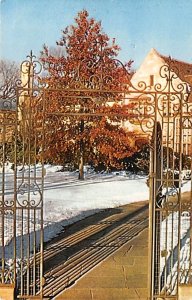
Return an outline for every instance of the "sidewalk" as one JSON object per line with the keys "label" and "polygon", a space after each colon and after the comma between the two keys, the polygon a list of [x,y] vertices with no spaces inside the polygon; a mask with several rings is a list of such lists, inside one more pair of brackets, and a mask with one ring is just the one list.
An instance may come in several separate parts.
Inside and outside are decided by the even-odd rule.
{"label": "sidewalk", "polygon": [[76,284],[62,292],[59,296],[55,297],[56,300],[138,300],[147,300],[147,287],[148,265],[148,251],[147,247],[148,239],[148,230],[145,230],[136,237],[126,244],[88,273],[77,281]]}

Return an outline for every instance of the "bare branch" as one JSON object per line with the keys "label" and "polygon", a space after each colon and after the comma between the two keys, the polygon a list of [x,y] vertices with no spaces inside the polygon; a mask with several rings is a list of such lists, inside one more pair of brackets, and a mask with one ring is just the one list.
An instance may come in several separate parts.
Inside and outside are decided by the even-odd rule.
{"label": "bare branch", "polygon": [[0,99],[1,101],[11,99],[14,97],[15,93],[15,88],[16,82],[19,78],[19,68],[15,62],[13,62],[6,60],[0,60]]}

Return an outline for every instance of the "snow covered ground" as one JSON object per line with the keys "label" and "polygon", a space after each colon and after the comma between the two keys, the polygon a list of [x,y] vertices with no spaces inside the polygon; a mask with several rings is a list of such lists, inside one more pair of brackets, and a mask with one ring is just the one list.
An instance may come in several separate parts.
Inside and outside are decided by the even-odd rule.
{"label": "snow covered ground", "polygon": [[[143,200],[147,200],[149,196],[149,192],[146,182],[146,176],[140,176],[123,172],[105,173],[96,173],[91,170],[85,173],[85,180],[82,181],[78,180],[78,172],[61,172],[62,166],[57,166],[45,165],[46,173],[44,178],[45,182],[44,193],[44,242],[51,239],[64,229],[64,226],[68,225],[104,209],[116,207],[133,202]],[[20,261],[21,233],[21,229],[23,236],[22,241],[23,255],[26,255],[25,251],[28,247],[27,227],[28,219],[28,209],[23,210],[23,218],[19,214],[19,209],[16,221],[17,240],[16,244],[17,250],[17,260],[18,266]],[[13,233],[14,215],[8,214],[4,226],[4,236],[6,264],[12,266],[14,261],[12,260],[14,247],[13,242]],[[5,200],[11,203],[14,193],[14,173],[8,164],[5,168]],[[31,183],[34,183],[35,174],[33,168],[29,170],[27,166],[25,169],[18,169],[18,177],[24,177],[24,182],[28,183],[28,176],[30,171]],[[23,201],[27,200],[28,188],[22,183],[22,179],[19,179],[17,185],[19,190],[23,184],[23,188],[18,195],[18,200]],[[40,216],[37,211],[36,218],[36,246],[40,241],[40,235],[38,231],[41,225]],[[30,231],[33,232],[33,213],[31,213]],[[41,166],[37,166],[36,175],[41,177]],[[33,233],[31,233],[30,243],[30,247],[33,247]],[[0,228],[0,246],[2,241],[2,228]],[[0,169],[0,185],[2,185],[2,173]],[[22,226],[22,218],[27,219]],[[31,192],[32,198],[36,196]],[[0,258],[2,249],[0,248]],[[37,198],[39,197],[39,193],[37,193]]]}
{"label": "snow covered ground", "polygon": [[[44,200],[44,240],[47,241],[57,235],[63,228],[63,227],[95,213],[103,209],[116,207],[133,202],[144,200],[148,200],[149,196],[149,190],[146,184],[146,176],[140,176],[125,172],[103,173],[96,173],[91,170],[85,171],[85,180],[82,181],[78,180],[78,172],[61,172],[62,166],[57,166],[45,165],[46,173],[45,177]],[[5,181],[6,185],[5,196],[6,200],[13,201],[14,182],[13,178],[14,174],[12,170],[8,164],[5,169],[6,177]],[[10,215],[10,220],[5,227],[5,243],[9,244],[12,234],[11,217]],[[41,170],[41,166],[37,166],[37,174],[40,174]],[[33,179],[33,169],[30,170],[31,182]],[[40,222],[37,215],[36,223],[40,226]],[[21,195],[18,195],[21,199],[25,197],[25,193]],[[24,173],[27,178],[27,167]],[[0,171],[0,185],[2,180]],[[20,227],[16,232],[20,233]],[[22,176],[23,169],[20,175],[17,176]],[[25,235],[25,228],[23,228],[24,232]]]}
{"label": "snow covered ground", "polygon": [[[109,173],[96,173],[88,169],[85,173],[85,180],[82,181],[78,180],[78,171],[70,172],[69,171],[61,172],[62,166],[57,166],[45,165],[46,173],[45,178],[44,201],[44,238],[46,242],[63,230],[63,227],[97,212],[103,209],[116,207],[138,201],[149,199],[149,189],[146,183],[147,177],[124,172],[125,171]],[[6,197],[13,198],[13,171],[8,164],[5,169],[6,175]],[[186,181],[183,186],[182,192],[189,191],[190,189],[190,181]],[[8,234],[5,233],[5,241],[9,242]],[[37,166],[37,173],[41,172],[41,166]],[[31,170],[31,178],[33,178],[33,170]],[[1,171],[0,173],[0,182],[1,180]],[[25,171],[27,175],[27,168]]]}
{"label": "snow covered ground", "polygon": [[[45,239],[49,239],[53,235],[63,226],[83,218],[96,212],[102,209],[115,207],[137,201],[146,200],[149,198],[149,192],[146,183],[146,177],[129,174],[128,175],[124,172],[117,172],[106,174],[85,173],[85,181],[79,181],[77,172],[55,172],[54,167],[46,166],[47,170],[47,175],[45,178],[45,186],[44,201],[45,205],[44,210],[44,218],[45,226],[49,225],[46,231]],[[54,223],[57,219],[57,224]]]}

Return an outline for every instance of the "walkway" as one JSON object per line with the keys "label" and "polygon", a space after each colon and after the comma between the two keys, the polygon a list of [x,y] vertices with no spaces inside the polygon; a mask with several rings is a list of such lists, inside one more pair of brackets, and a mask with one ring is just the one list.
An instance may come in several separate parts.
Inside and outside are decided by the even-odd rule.
{"label": "walkway", "polygon": [[147,240],[148,242],[148,230],[145,229],[144,231],[117,251],[80,279],[78,281],[75,285],[65,291],[54,299],[61,300],[132,300],[147,300],[147,285],[148,263]]}

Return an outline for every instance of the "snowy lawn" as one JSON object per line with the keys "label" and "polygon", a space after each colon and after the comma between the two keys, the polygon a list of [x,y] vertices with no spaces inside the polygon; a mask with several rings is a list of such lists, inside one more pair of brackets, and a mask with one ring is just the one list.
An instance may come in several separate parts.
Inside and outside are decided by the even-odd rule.
{"label": "snowy lawn", "polygon": [[85,173],[85,181],[78,180],[78,172],[56,172],[55,167],[47,166],[47,174],[45,178],[44,207],[44,222],[47,227],[45,230],[45,240],[49,239],[60,231],[65,226],[101,210],[103,209],[116,207],[137,201],[146,200],[149,198],[149,190],[146,184],[146,177],[129,174],[128,175],[124,172],[117,172],[106,174]]}
{"label": "snowy lawn", "polygon": [[[107,208],[113,208],[133,202],[144,200],[148,200],[149,196],[149,190],[146,183],[146,176],[140,176],[129,173],[121,172],[107,173],[96,173],[91,170],[85,171],[85,180],[78,180],[78,172],[61,172],[61,166],[57,166],[45,165],[46,173],[45,177],[44,200],[44,240],[47,241],[54,237],[66,226],[88,216]],[[14,192],[14,185],[13,170],[9,167],[12,165],[7,165],[5,168],[5,182],[6,186],[5,193],[5,199],[12,201]],[[9,244],[11,240],[13,232],[13,222],[10,221],[14,216],[10,216],[10,220],[4,228],[5,239],[5,243]],[[41,165],[37,166],[36,175],[41,176]],[[27,179],[28,178],[29,172],[28,167],[25,167],[24,173]],[[33,183],[33,167],[30,170],[31,183]],[[40,228],[40,221],[37,215],[36,222],[37,228]],[[18,169],[18,176],[22,176],[23,170]],[[18,225],[17,231],[17,235],[20,235],[20,226]],[[25,199],[27,194],[19,195]],[[2,180],[1,171],[0,173],[0,183]],[[23,228],[25,234],[27,229]],[[19,218],[17,223],[19,224]]]}

